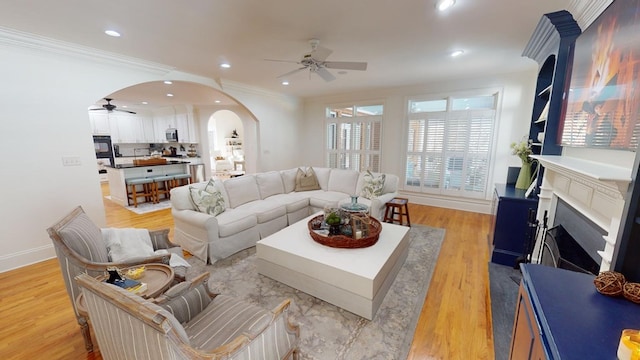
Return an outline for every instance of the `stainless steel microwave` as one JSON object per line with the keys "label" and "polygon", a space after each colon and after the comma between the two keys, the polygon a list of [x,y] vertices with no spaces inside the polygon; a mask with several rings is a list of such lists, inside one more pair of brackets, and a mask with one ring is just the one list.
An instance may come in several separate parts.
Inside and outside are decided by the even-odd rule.
{"label": "stainless steel microwave", "polygon": [[166,131],[166,140],[169,142],[177,142],[179,141],[178,136],[178,130],[175,128],[168,128]]}

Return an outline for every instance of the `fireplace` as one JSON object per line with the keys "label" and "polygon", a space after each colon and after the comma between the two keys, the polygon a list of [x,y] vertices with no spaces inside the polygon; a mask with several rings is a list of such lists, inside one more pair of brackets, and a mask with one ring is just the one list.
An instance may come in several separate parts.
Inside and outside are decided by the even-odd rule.
{"label": "fireplace", "polygon": [[[549,215],[548,224],[554,230],[548,232],[556,243],[546,245],[547,233],[539,235],[534,252],[535,258],[531,261],[573,267],[574,270],[596,273],[600,271],[610,270],[615,259],[613,257],[625,203],[624,198],[631,180],[631,169],[564,156],[537,155],[532,157],[539,160],[544,169],[542,182],[540,188],[537,216],[540,224],[548,222],[545,216]],[[597,264],[596,271],[591,261]],[[580,261],[574,257],[579,254]]]}

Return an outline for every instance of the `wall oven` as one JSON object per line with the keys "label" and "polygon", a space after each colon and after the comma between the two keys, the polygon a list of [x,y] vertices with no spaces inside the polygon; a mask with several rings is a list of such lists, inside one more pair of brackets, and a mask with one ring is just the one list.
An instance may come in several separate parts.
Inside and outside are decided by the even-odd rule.
{"label": "wall oven", "polygon": [[115,164],[114,160],[114,156],[112,144],[110,136],[93,136],[94,147],[97,160],[108,161],[110,166],[114,166]]}

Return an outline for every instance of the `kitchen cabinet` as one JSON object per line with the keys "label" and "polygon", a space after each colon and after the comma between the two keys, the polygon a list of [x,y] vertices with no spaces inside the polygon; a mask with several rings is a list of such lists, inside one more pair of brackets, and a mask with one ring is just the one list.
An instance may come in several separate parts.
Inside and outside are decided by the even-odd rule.
{"label": "kitchen cabinet", "polygon": [[111,133],[108,114],[105,112],[97,112],[89,112],[90,123],[93,135],[110,135]]}
{"label": "kitchen cabinet", "polygon": [[492,226],[493,234],[492,233],[493,247],[491,258],[491,262],[513,267],[517,265],[518,258],[523,255],[528,241],[529,229],[528,223],[530,210],[537,211],[538,197],[526,198],[525,195],[526,190],[515,189],[514,185],[496,184],[495,187],[492,207],[493,211],[494,223]]}
{"label": "kitchen cabinet", "polygon": [[594,275],[582,273],[536,264],[521,264],[522,277],[517,304],[511,341],[510,358],[515,360],[532,359],[615,359],[621,333],[625,329],[637,329],[640,322],[640,306],[622,297],[610,297],[598,293],[593,283]]}
{"label": "kitchen cabinet", "polygon": [[143,117],[142,120],[142,137],[144,141],[142,142],[151,143],[157,142],[156,141],[156,139],[154,131],[154,125],[153,118],[149,117]]}

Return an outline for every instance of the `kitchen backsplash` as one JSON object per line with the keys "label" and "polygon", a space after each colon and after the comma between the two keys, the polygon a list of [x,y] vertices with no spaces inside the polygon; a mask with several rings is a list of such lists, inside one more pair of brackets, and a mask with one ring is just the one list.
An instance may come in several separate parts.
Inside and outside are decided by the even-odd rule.
{"label": "kitchen backsplash", "polygon": [[169,144],[161,144],[157,143],[155,144],[138,143],[134,144],[114,144],[114,150],[119,149],[114,155],[118,156],[118,151],[121,157],[141,157],[150,155],[152,151],[157,151],[162,153],[163,149],[169,150],[170,146],[176,148],[176,154],[186,156],[190,144],[173,143]]}

